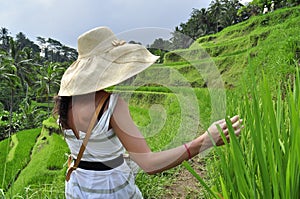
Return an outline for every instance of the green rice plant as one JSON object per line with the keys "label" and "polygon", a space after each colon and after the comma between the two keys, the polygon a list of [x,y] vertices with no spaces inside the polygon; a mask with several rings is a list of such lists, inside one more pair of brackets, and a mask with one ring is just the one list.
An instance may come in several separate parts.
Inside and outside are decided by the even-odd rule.
{"label": "green rice plant", "polygon": [[[141,93],[133,95],[134,99],[130,102],[130,112],[134,121],[138,126],[142,133],[144,135],[149,146],[154,151],[159,151],[172,146],[177,146],[188,141],[195,136],[187,133],[182,133],[188,131],[187,122],[181,125],[183,118],[194,120],[193,115],[189,115],[189,113],[184,113],[184,107],[181,107],[180,98],[173,93],[158,94],[152,93]],[[142,172],[138,173],[136,180],[136,183],[143,194],[144,198],[163,198],[169,190],[165,187],[170,185],[175,180],[174,175],[179,172],[182,167],[178,167],[159,174],[153,175],[149,175]],[[211,111],[209,94],[207,89],[193,89],[192,92],[195,93],[195,99],[199,101],[194,107],[201,109],[200,120],[204,120],[209,118]],[[185,94],[187,88],[179,88],[176,90],[179,92]],[[201,123],[200,129],[207,125],[207,121]],[[155,108],[158,103],[161,107]],[[157,128],[161,124],[162,124],[161,128]],[[141,100],[143,104],[139,104]],[[185,103],[191,107],[189,103]],[[180,92],[178,89],[182,89]],[[154,104],[154,107],[150,106]],[[134,100],[136,98],[139,100]]]}
{"label": "green rice plant", "polygon": [[290,138],[289,142],[291,143],[291,147],[289,148],[288,155],[288,159],[286,173],[286,180],[285,178],[286,187],[285,198],[300,198],[300,121],[300,114],[299,110],[300,106],[300,81],[299,72],[297,69],[297,74],[295,82],[294,81],[293,92],[289,93],[288,101],[289,105],[289,115],[288,115],[290,119],[289,123],[290,133]]}
{"label": "green rice plant", "polygon": [[[271,91],[267,79],[264,77],[263,81],[259,83],[258,87],[254,86],[254,80],[251,87],[244,95],[239,104],[235,109],[239,109],[245,121],[245,127],[240,138],[236,138],[233,128],[227,120],[231,143],[227,143],[222,147],[217,147],[214,149],[215,159],[211,165],[215,169],[211,169],[213,179],[212,180],[216,187],[217,191],[209,187],[202,183],[204,187],[210,193],[212,197],[240,199],[241,198],[249,199],[256,198],[300,198],[300,158],[299,154],[300,138],[300,114],[299,110],[300,104],[300,85],[299,72],[297,69],[295,81],[288,86],[289,90],[282,90],[279,88],[276,95],[271,95],[275,92]],[[214,194],[216,192],[221,194]]]}
{"label": "green rice plant", "polygon": [[136,183],[142,193],[144,198],[165,198],[166,194],[168,194],[168,190],[165,188],[170,185],[171,185],[174,180],[174,176],[176,176],[176,172],[178,172],[178,169],[172,169],[162,173],[153,175],[149,175],[143,172],[138,173],[137,177],[136,178]]}
{"label": "green rice plant", "polygon": [[[33,150],[32,148],[31,160],[26,166],[20,173],[15,181],[10,188],[6,193],[6,198],[19,197],[29,198],[35,194],[37,194],[41,197],[31,197],[34,198],[52,198],[50,197],[43,197],[41,195],[47,193],[61,196],[56,198],[64,198],[64,191],[63,187],[64,177],[67,167],[63,166],[66,163],[67,157],[65,154],[69,152],[68,148],[62,136],[54,133],[50,135],[46,128],[43,128],[38,140],[35,140],[35,144]],[[49,186],[50,183],[53,186]],[[59,184],[62,186],[57,186]]]}
{"label": "green rice plant", "polygon": [[[178,101],[176,99],[175,95],[171,94],[162,94],[138,93],[133,95],[133,99],[130,100],[130,112],[133,119],[148,143],[151,150],[155,151],[159,151],[165,148],[172,140],[176,135],[179,124],[177,119],[181,117],[178,111],[179,107]],[[176,173],[177,169],[172,169],[161,174],[149,175],[143,172],[139,172],[136,178],[136,183],[141,191],[145,198],[161,198],[165,195],[167,191],[164,186],[171,184],[174,179],[171,177]],[[160,115],[167,115],[166,119]],[[158,126],[162,127],[157,129],[157,125]],[[152,105],[156,105],[153,108]],[[161,106],[156,106],[159,104]]]}
{"label": "green rice plant", "polygon": [[11,137],[11,139],[7,139],[1,142],[0,146],[10,144],[10,150],[4,150],[2,151],[7,151],[7,155],[1,155],[1,158],[5,157],[5,161],[3,158],[3,164],[0,165],[1,172],[0,175],[0,179],[2,179],[2,183],[1,188],[5,191],[6,191],[8,187],[12,185],[17,177],[20,171],[27,165],[31,158],[30,155],[31,155],[31,151],[34,145],[38,135],[40,134],[41,129],[30,129],[32,130],[27,130],[21,131]]}
{"label": "green rice plant", "polygon": [[3,164],[0,165],[0,172],[1,188],[2,192],[4,188],[7,183],[5,179],[6,179],[6,170],[7,170],[6,166],[6,162],[7,156],[11,148],[10,144],[11,138],[7,138],[9,139],[2,140],[0,143],[0,160]]}

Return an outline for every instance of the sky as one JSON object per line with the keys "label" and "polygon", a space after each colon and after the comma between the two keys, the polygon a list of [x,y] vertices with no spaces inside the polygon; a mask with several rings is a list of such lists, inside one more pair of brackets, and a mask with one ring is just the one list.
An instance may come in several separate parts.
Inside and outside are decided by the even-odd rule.
{"label": "sky", "polygon": [[65,45],[76,48],[78,36],[89,30],[99,26],[107,26],[121,39],[128,41],[132,40],[143,43],[143,45],[151,44],[157,38],[161,38],[168,39],[170,36],[170,32],[174,31],[175,27],[188,20],[193,9],[207,8],[212,0],[0,0],[0,27],[6,27],[9,31],[11,36],[15,37],[17,33],[22,32],[31,40],[36,42],[36,37],[40,37],[56,39]]}

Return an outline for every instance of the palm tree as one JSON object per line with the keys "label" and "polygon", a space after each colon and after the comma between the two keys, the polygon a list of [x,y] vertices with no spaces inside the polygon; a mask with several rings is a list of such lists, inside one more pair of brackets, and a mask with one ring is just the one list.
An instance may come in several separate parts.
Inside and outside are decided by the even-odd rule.
{"label": "palm tree", "polygon": [[238,1],[240,0],[223,0],[224,6],[225,6],[226,10],[223,15],[222,19],[220,21],[222,26],[225,27],[235,24],[239,22],[238,15],[238,11],[243,5]]}
{"label": "palm tree", "polygon": [[25,34],[21,32],[19,32],[16,36],[16,43],[18,44],[17,48],[18,46],[18,49],[22,49],[28,45],[28,42]]}
{"label": "palm tree", "polygon": [[220,27],[221,29],[221,24],[220,22],[224,13],[226,12],[226,8],[223,3],[219,0],[213,0],[210,5],[208,9],[211,20],[209,21],[211,22],[210,26],[213,27],[214,31],[215,32],[219,32]]}
{"label": "palm tree", "polygon": [[76,50],[70,47],[63,45],[61,48],[61,52],[63,57],[62,61],[73,61],[77,59],[78,54]]}
{"label": "palm tree", "polygon": [[3,91],[6,92],[1,94],[4,94],[9,91],[8,97],[9,95],[9,101],[5,102],[10,104],[8,104],[9,110],[9,128],[8,135],[10,136],[12,132],[12,118],[14,103],[15,90],[19,85],[19,79],[17,75],[16,76],[17,70],[17,69],[15,65],[14,66],[14,62],[13,58],[8,55],[4,52],[3,51],[0,55],[0,80],[1,88],[9,88],[8,89],[8,91],[3,89],[2,89],[2,93]]}
{"label": "palm tree", "polygon": [[7,52],[8,52],[9,48],[9,37],[8,33],[9,35],[8,29],[7,29],[3,27],[0,30],[0,42],[1,46],[0,44],[1,49],[2,49]]}
{"label": "palm tree", "polygon": [[32,57],[34,57],[36,53],[37,54],[40,53],[41,50],[38,45],[37,45],[33,42],[27,38],[25,34],[21,32],[19,32],[16,36],[16,47],[18,51],[24,50],[25,48],[30,49],[31,54],[29,55]]}
{"label": "palm tree", "polygon": [[38,40],[40,47],[41,45],[41,50],[43,54],[42,56],[46,59],[44,60],[48,60],[48,53],[49,49],[48,48],[49,44],[47,42],[45,38],[41,37],[37,37],[37,42]]}
{"label": "palm tree", "polygon": [[50,38],[48,38],[47,42],[49,43],[49,47],[51,52],[52,57],[51,61],[54,62],[54,61],[56,62],[60,62],[61,60],[61,55],[62,47],[63,45],[58,41],[54,39]]}
{"label": "palm tree", "polygon": [[192,13],[190,18],[186,24],[184,24],[183,31],[183,33],[188,35],[194,40],[196,40],[201,34],[202,36],[202,29],[203,25],[201,20],[201,16],[198,16],[202,13],[197,9],[193,9]]}
{"label": "palm tree", "polygon": [[36,83],[37,87],[38,86],[37,90],[40,95],[41,96],[45,95],[47,104],[48,114],[49,116],[50,112],[50,102],[49,98],[53,93],[54,88],[56,93],[57,89],[58,90],[60,83],[61,72],[65,69],[61,67],[59,63],[57,63],[49,62],[42,66],[40,66],[39,74],[38,75],[39,79]]}
{"label": "palm tree", "polygon": [[198,19],[200,24],[201,34],[198,36],[203,36],[208,34],[209,32],[209,15],[208,11],[204,8],[201,8],[203,9],[197,11],[197,19]]}
{"label": "palm tree", "polygon": [[188,34],[184,33],[185,28],[186,26],[185,24],[181,24],[180,27],[182,28],[176,27],[174,32],[170,33],[172,34],[172,38],[170,39],[172,43],[172,45],[174,49],[187,48],[190,46],[193,41],[193,40]]}
{"label": "palm tree", "polygon": [[37,69],[38,64],[34,63],[33,54],[34,54],[32,49],[21,43],[23,39],[23,42],[25,37],[21,34],[19,32],[19,40],[14,42],[13,38],[10,38],[10,55],[13,59],[13,63],[16,68],[17,68],[16,73],[16,74],[19,78],[20,82],[20,89],[22,89],[22,93],[20,94],[26,93],[26,97],[28,92],[29,86],[33,85],[33,84],[36,80],[33,78],[37,78],[31,74],[34,74]]}

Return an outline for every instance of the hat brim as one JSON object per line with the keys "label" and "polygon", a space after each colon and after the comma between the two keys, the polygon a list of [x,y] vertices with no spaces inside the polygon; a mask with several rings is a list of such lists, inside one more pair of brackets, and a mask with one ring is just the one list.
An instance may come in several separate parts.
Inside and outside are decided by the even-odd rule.
{"label": "hat brim", "polygon": [[60,96],[68,96],[81,95],[98,91],[118,84],[138,74],[153,64],[159,57],[152,54],[143,46],[135,44],[126,44],[124,45],[115,47],[102,54],[93,53],[94,55],[78,59],[67,69],[62,78],[60,90],[58,94]]}

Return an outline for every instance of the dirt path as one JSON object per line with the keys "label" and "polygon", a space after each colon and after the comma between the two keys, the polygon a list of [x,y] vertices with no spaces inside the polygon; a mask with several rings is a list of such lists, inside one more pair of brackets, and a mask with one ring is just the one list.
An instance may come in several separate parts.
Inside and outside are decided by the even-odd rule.
{"label": "dirt path", "polygon": [[[204,198],[203,192],[203,188],[202,187],[195,177],[186,169],[182,166],[182,167],[179,172],[174,178],[176,178],[175,182],[171,185],[167,187],[165,187],[169,190],[169,194],[166,195],[166,198],[179,199],[184,199],[188,198],[193,199],[199,199]],[[193,168],[201,177],[205,177],[205,162],[199,158],[197,157],[196,157],[189,161],[189,163]]]}

